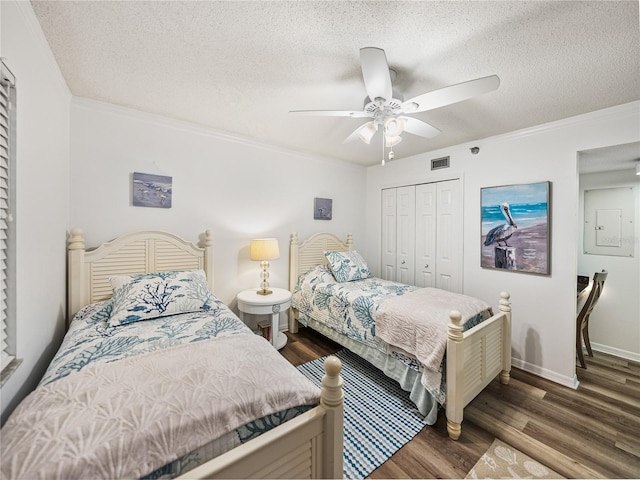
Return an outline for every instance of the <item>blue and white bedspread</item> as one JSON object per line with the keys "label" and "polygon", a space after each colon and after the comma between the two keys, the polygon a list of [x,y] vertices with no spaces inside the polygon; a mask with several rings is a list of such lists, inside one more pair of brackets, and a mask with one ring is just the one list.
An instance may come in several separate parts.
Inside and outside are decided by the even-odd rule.
{"label": "blue and white bedspread", "polygon": [[39,384],[45,385],[82,369],[91,363],[102,362],[113,362],[127,357],[164,349],[177,345],[233,335],[253,333],[223,302],[213,296],[210,310],[171,315],[115,327],[110,327],[107,322],[111,314],[111,300],[91,304],[81,309],[74,318],[58,352]]}
{"label": "blue and white bedspread", "polygon": [[110,301],[84,307],[74,319],[59,351],[40,384],[15,410],[2,428],[3,446],[0,463],[2,478],[170,478],[177,476],[315,406],[319,402],[320,391],[291,365],[263,338],[253,333],[221,302],[214,298],[210,310],[166,316],[112,328],[107,327]]}
{"label": "blue and white bedspread", "polygon": [[422,372],[422,384],[442,405],[445,401],[444,360],[449,312],[453,310],[460,310],[463,315],[463,327],[465,331],[491,317],[492,312],[490,306],[479,299],[437,289],[411,286],[374,277],[356,281],[338,282],[327,266],[317,266],[301,276],[292,296],[292,306],[300,311],[300,322],[306,325],[309,317],[353,341],[362,343],[379,351],[393,356],[409,367]]}
{"label": "blue and white bedspread", "polygon": [[317,266],[305,274],[301,275],[292,297],[292,306],[303,314],[313,318],[341,334],[349,338],[367,345],[388,354],[388,346],[377,337],[374,316],[376,310],[385,299],[397,297],[419,288],[373,277],[355,281],[338,283],[327,266]]}

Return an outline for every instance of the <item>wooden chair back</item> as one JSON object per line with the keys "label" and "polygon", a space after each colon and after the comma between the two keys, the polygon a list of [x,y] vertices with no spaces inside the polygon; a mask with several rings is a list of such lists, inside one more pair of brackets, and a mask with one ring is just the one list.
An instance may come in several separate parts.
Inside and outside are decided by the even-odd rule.
{"label": "wooden chair back", "polygon": [[608,271],[602,270],[602,272],[595,272],[593,280],[592,287],[587,299],[580,312],[577,318],[578,323],[580,324],[582,320],[589,316],[596,304],[602,292],[605,281],[608,275]]}

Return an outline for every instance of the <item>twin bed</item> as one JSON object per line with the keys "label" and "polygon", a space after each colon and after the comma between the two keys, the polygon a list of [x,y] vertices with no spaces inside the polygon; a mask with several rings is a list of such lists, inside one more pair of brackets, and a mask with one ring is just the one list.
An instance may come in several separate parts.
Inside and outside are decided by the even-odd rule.
{"label": "twin bed", "polygon": [[289,288],[293,293],[289,332],[297,332],[298,322],[319,332],[361,356],[401,385],[430,425],[435,423],[441,404],[446,406],[447,428],[450,437],[456,441],[460,436],[464,407],[498,375],[503,384],[509,383],[511,364],[511,309],[508,293],[501,293],[498,313],[494,315],[490,306],[479,299],[433,288],[418,288],[373,277],[362,257],[354,250],[351,234],[343,241],[331,233],[318,233],[301,242],[295,233],[290,237],[290,257]]}
{"label": "twin bed", "polygon": [[[331,356],[325,363],[326,374],[320,392],[264,339],[254,334],[213,293],[213,242],[210,230],[199,237],[201,247],[164,232],[146,231],[123,236],[92,249],[86,249],[81,230],[72,229],[68,243],[68,303],[69,331],[38,387],[16,409],[3,427],[2,478],[257,478],[342,478],[343,398],[339,361]],[[316,234],[301,244],[293,234],[290,246],[290,290],[294,293],[289,329],[295,333],[299,321],[348,347],[400,382],[430,423],[435,423],[439,406],[445,403],[449,436],[459,438],[463,407],[499,373],[503,383],[508,382],[510,367],[510,308],[508,295],[503,292],[498,315],[492,315],[488,306],[464,296],[436,298],[448,314],[452,303],[464,313],[450,312],[450,327],[439,327],[435,350],[442,350],[443,362],[414,346],[431,342],[422,327],[412,327],[414,315],[423,316],[421,289],[374,279],[353,248],[350,235],[345,243],[331,234]],[[361,284],[373,294],[366,297],[354,290]]]}
{"label": "twin bed", "polygon": [[339,361],[334,358],[326,361],[322,392],[293,367],[266,340],[250,331],[229,308],[213,295],[213,242],[210,230],[201,237],[201,248],[168,233],[149,231],[124,236],[92,249],[85,249],[81,230],[73,229],[68,240],[68,316],[71,324],[60,348],[38,387],[20,403],[2,428],[1,478],[63,478],[196,478],[334,478],[342,476],[343,408]]}

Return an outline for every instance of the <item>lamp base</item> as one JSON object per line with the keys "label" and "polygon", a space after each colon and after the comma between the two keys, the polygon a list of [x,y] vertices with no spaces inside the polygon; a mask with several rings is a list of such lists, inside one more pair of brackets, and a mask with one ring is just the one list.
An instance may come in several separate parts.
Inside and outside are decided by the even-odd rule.
{"label": "lamp base", "polygon": [[273,293],[272,290],[264,289],[262,289],[257,291],[257,294],[262,295],[268,295]]}

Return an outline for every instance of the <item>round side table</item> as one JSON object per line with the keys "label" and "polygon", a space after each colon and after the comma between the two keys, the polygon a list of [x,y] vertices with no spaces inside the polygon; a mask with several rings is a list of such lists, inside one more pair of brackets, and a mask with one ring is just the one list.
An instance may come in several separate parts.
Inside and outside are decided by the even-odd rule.
{"label": "round side table", "polygon": [[267,314],[271,315],[271,343],[277,349],[283,348],[287,342],[287,338],[285,334],[279,331],[279,316],[280,312],[285,311],[291,306],[291,294],[288,290],[271,287],[272,293],[267,295],[261,295],[257,293],[259,289],[248,289],[240,292],[237,296],[237,302],[241,320],[246,323],[244,319],[244,314]]}

